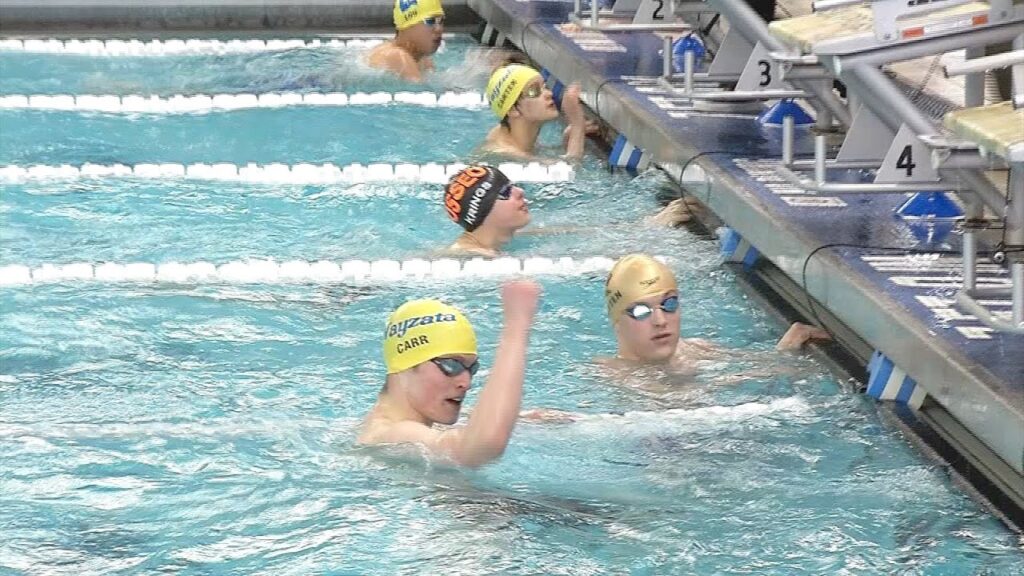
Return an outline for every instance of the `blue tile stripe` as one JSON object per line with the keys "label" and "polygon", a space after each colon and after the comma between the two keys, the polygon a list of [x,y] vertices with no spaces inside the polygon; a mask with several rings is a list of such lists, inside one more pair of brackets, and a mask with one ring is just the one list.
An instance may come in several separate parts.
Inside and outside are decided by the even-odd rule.
{"label": "blue tile stripe", "polygon": [[737,262],[741,263],[748,269],[755,265],[760,256],[758,249],[741,237],[734,229],[726,227],[724,231],[721,235],[721,253],[725,260],[731,262]]}
{"label": "blue tile stripe", "polygon": [[634,146],[628,141],[624,135],[619,135],[614,143],[608,159],[609,163],[612,168],[623,168],[630,174],[635,175],[647,166],[647,155],[640,149]]}
{"label": "blue tile stripe", "polygon": [[867,391],[868,395],[878,400],[891,401],[907,405],[915,409],[920,407],[926,395],[922,387],[918,386],[916,381],[879,351],[875,351],[868,366],[869,376]]}

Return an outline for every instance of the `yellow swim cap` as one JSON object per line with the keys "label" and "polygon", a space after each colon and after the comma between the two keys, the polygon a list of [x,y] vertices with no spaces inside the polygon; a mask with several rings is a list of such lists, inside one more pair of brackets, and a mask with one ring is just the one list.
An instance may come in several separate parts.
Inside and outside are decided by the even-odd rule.
{"label": "yellow swim cap", "polygon": [[536,77],[542,76],[538,71],[528,66],[519,64],[508,64],[496,70],[491,76],[486,88],[487,99],[493,111],[498,117],[503,119],[518,99],[524,88]]}
{"label": "yellow swim cap", "polygon": [[400,372],[437,357],[452,354],[478,354],[475,334],[469,322],[462,313],[453,307],[436,300],[423,299],[407,302],[394,311],[387,320],[383,346],[383,354],[388,374]]}
{"label": "yellow swim cap", "polygon": [[660,295],[678,288],[672,271],[664,264],[654,258],[641,254],[632,254],[623,257],[614,265],[607,278],[605,296],[608,313],[613,323],[618,321],[627,307],[641,299],[651,296]]}
{"label": "yellow swim cap", "polygon": [[439,0],[395,0],[395,5],[393,13],[394,23],[397,30],[402,30],[421,22],[425,19],[437,16],[444,16],[444,11]]}

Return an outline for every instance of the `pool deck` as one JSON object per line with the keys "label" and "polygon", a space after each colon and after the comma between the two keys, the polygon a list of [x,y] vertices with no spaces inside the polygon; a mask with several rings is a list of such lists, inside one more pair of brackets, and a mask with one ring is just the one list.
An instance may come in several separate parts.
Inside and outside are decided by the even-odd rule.
{"label": "pool deck", "polygon": [[[1024,503],[1024,336],[994,332],[951,302],[959,283],[959,257],[941,252],[959,251],[960,237],[942,224],[933,229],[898,218],[893,212],[907,199],[905,195],[814,194],[783,184],[770,165],[781,157],[781,128],[761,126],[753,116],[693,112],[674,103],[655,83],[661,71],[661,38],[640,32],[565,34],[559,29],[572,9],[572,2],[512,0],[469,0],[468,6],[560,81],[580,83],[586,104],[629,141],[674,175],[691,159],[704,170],[709,183],[683,182],[684,187],[791,280],[814,299],[814,307],[824,308],[852,332],[862,348],[858,356],[879,352],[918,383],[903,384],[898,400],[915,405],[915,414],[962,451],[1021,508]],[[1005,267],[988,264],[979,273],[980,285],[1009,283]],[[809,154],[813,145],[806,129],[798,129],[795,154]],[[907,256],[892,250],[824,246],[833,244],[909,248],[923,253]],[[1009,301],[994,304],[1009,312]]]}

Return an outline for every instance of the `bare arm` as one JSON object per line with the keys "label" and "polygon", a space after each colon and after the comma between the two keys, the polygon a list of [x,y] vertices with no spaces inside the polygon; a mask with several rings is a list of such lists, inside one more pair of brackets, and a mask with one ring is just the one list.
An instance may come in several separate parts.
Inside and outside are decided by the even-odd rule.
{"label": "bare arm", "polygon": [[566,89],[562,99],[562,110],[565,115],[568,126],[564,132],[566,152],[565,156],[571,159],[582,159],[586,134],[586,120],[582,105],[579,100],[580,89],[578,85],[574,84]]}

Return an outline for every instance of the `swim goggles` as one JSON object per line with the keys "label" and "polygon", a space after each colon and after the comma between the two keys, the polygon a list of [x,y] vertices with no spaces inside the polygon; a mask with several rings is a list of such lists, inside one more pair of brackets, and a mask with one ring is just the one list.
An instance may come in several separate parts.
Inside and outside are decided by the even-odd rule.
{"label": "swim goggles", "polygon": [[454,358],[434,358],[429,360],[436,365],[446,377],[453,377],[457,376],[465,371],[469,371],[471,377],[476,374],[479,368],[479,360],[475,360],[471,365],[466,365]]}
{"label": "swim goggles", "polygon": [[523,93],[522,91],[521,96],[527,98],[531,99],[539,97],[543,92],[544,88],[543,84],[534,83],[524,88]]}
{"label": "swim goggles", "polygon": [[444,25],[444,17],[429,17],[431,18],[426,18],[421,21],[429,27],[439,27]]}
{"label": "swim goggles", "polygon": [[503,200],[508,200],[511,196],[513,185],[514,184],[508,183],[500,190],[497,194],[498,199]]}
{"label": "swim goggles", "polygon": [[[644,320],[651,316],[653,312],[653,308],[647,304],[641,303],[637,303],[625,309],[626,314],[636,320]],[[678,309],[679,305],[678,296],[671,296],[666,298],[660,303],[659,308],[663,311],[670,314],[675,313]]]}

